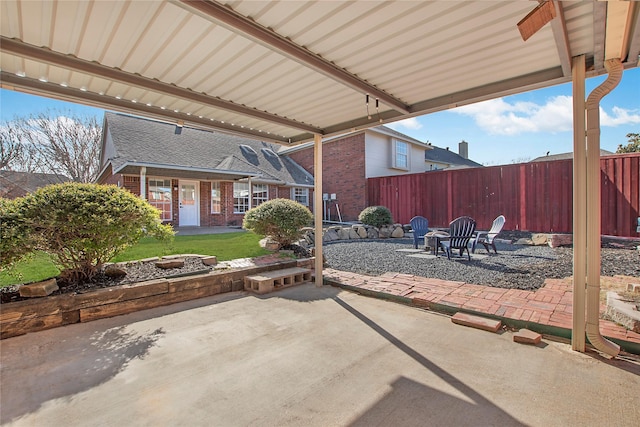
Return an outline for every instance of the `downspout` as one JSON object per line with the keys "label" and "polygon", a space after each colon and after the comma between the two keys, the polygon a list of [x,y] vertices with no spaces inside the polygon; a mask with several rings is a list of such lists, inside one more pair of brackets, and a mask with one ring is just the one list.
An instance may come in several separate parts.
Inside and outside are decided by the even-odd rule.
{"label": "downspout", "polygon": [[605,61],[605,68],[608,73],[607,79],[599,86],[592,91],[587,100],[586,106],[587,116],[587,186],[588,190],[587,199],[587,299],[586,332],[588,338],[592,345],[600,351],[613,357],[619,354],[620,347],[602,337],[599,328],[599,308],[600,286],[601,254],[601,190],[600,177],[601,173],[600,162],[600,133],[599,104],[601,99],[617,86],[621,79],[623,69],[620,59],[616,58]]}

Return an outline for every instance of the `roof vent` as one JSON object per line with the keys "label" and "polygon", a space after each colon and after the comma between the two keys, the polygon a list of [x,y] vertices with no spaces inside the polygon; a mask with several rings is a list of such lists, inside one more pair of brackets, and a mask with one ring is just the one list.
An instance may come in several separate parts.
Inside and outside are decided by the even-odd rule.
{"label": "roof vent", "polygon": [[241,144],[240,147],[243,153],[251,155],[257,155],[256,151],[251,147],[247,145],[243,144]]}

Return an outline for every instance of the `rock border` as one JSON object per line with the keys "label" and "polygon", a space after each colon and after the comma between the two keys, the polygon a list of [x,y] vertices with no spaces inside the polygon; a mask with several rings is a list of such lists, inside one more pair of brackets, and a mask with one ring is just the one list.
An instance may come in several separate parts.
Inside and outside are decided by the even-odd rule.
{"label": "rock border", "polygon": [[[339,240],[377,239],[396,238],[411,238],[412,236],[410,225],[404,225],[397,223],[379,227],[374,227],[369,225],[359,224],[354,224],[350,226],[334,225],[323,228],[323,243]],[[302,229],[303,237],[299,244],[306,245],[315,245],[315,229],[312,227],[305,227]]]}
{"label": "rock border", "polygon": [[86,322],[147,309],[210,296],[222,293],[244,290],[244,280],[245,276],[281,269],[297,267],[313,268],[314,258],[278,260],[270,264],[216,271],[192,276],[152,280],[133,284],[114,286],[80,294],[66,294],[13,302],[2,304],[0,315],[0,340],[29,333],[82,322]]}

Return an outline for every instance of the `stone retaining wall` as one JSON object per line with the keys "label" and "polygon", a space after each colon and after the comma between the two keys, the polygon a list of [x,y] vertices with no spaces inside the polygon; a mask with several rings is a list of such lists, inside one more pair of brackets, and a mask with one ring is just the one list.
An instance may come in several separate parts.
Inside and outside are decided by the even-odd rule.
{"label": "stone retaining wall", "polygon": [[[323,234],[323,242],[327,242],[339,240],[373,239],[400,238],[411,237],[410,230],[410,226],[404,226],[401,224],[395,224],[379,227],[381,228],[360,224],[356,224],[347,227],[338,225],[325,228]],[[315,245],[315,230],[311,227],[305,227],[303,230],[303,240],[306,245]]]}
{"label": "stone retaining wall", "polygon": [[227,292],[244,290],[244,276],[281,269],[297,267],[312,268],[313,258],[297,260],[293,259],[279,261],[266,265],[239,268],[229,271],[215,271],[205,274],[167,279],[159,279],[133,284],[105,288],[81,294],[65,294],[32,299],[2,304],[0,315],[0,339],[6,338],[80,322],[86,322],[184,301],[206,297]]}

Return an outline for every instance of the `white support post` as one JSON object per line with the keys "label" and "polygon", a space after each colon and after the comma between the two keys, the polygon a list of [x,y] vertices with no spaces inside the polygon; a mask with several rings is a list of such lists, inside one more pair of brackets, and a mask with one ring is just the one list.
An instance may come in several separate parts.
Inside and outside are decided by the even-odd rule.
{"label": "white support post", "polygon": [[146,191],[146,167],[141,167],[140,170],[140,198],[144,200],[148,199],[147,198]]}
{"label": "white support post", "polygon": [[322,228],[323,218],[322,205],[323,207],[322,188],[322,136],[319,134],[314,134],[314,217],[315,227],[314,231],[315,235],[315,283],[317,288],[323,286],[323,253],[322,249],[323,239]]}
{"label": "white support post", "polygon": [[587,175],[586,163],[585,86],[585,56],[573,57],[572,73],[573,95],[573,149],[574,153],[573,168],[573,300],[572,350],[585,352],[585,317],[586,273],[586,235],[587,207],[586,203],[587,195],[586,179]]}
{"label": "white support post", "polygon": [[252,207],[253,197],[253,193],[252,182],[251,177],[248,177],[248,207],[249,211],[253,206]]}

